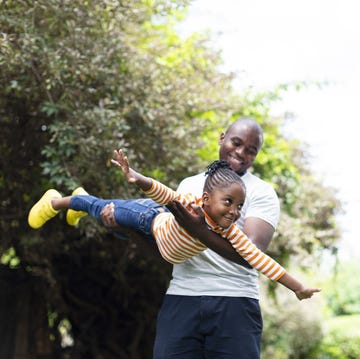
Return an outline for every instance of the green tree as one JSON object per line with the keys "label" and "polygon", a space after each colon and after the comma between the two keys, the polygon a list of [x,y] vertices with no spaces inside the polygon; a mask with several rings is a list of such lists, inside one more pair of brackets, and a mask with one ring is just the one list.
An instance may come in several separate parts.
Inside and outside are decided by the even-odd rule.
{"label": "green tree", "polygon": [[[39,324],[28,310],[29,332],[19,339],[16,329],[23,324],[14,320],[13,333],[6,355],[13,351],[16,340],[22,343],[22,352],[32,351],[40,356],[62,351],[59,331],[68,321],[75,343],[70,349],[72,357],[151,357],[155,317],[169,277],[169,265],[158,265],[148,258],[145,250],[133,242],[120,240],[107,233],[93,222],[84,220],[79,229],[67,228],[62,217],[37,232],[29,230],[26,219],[29,208],[45,189],[54,186],[67,195],[78,183],[103,196],[129,197],[135,193],[107,163],[113,148],[123,147],[127,150],[134,166],[173,185],[188,171],[193,172],[200,168],[193,149],[201,146],[200,134],[207,121],[200,117],[203,111],[216,109],[218,116],[230,106],[226,99],[230,86],[230,77],[216,70],[221,58],[206,46],[206,38],[194,35],[183,42],[173,29],[178,10],[187,2],[163,1],[100,1],[94,2],[45,0],[32,3],[25,1],[2,1],[1,24],[1,147],[2,151],[0,188],[1,196],[2,254],[4,286],[8,285],[7,268],[11,267],[12,275],[21,278],[28,288],[33,288],[44,311],[49,313],[50,330],[42,321],[43,342],[52,335],[53,341],[38,348],[27,345],[29,333],[39,331]],[[29,309],[34,298],[30,297],[24,306]],[[22,303],[20,294],[14,300]]]}

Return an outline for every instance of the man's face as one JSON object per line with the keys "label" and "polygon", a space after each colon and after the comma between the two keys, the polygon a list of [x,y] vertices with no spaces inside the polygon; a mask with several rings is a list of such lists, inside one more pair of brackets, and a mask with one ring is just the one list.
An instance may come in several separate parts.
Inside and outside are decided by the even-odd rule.
{"label": "man's face", "polygon": [[226,134],[221,134],[219,142],[220,147],[219,154],[219,158],[228,162],[233,170],[238,173],[242,173],[251,167],[261,147],[262,143],[261,138],[256,130],[240,122],[235,124],[228,130]]}

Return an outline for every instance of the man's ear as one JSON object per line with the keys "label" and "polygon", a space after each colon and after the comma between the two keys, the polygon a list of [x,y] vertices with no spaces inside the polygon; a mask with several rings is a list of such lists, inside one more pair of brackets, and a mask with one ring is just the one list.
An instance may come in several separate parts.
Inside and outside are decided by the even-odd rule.
{"label": "man's ear", "polygon": [[219,138],[218,143],[220,145],[222,145],[225,135],[225,133],[221,133]]}
{"label": "man's ear", "polygon": [[202,196],[202,200],[203,204],[207,204],[210,198],[209,194],[207,192],[203,192]]}

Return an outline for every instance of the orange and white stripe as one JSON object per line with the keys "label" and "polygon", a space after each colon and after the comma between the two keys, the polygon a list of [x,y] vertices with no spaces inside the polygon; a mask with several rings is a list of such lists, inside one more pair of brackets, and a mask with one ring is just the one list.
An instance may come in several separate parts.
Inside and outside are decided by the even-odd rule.
{"label": "orange and white stripe", "polygon": [[[190,236],[178,223],[170,212],[164,212],[156,216],[152,228],[159,250],[164,259],[173,264],[177,264],[205,250],[207,247],[198,240]],[[228,240],[239,254],[254,268],[269,278],[275,281],[279,280],[286,272],[282,266],[255,246],[251,241],[240,229],[236,224],[232,224],[229,228],[225,229],[219,227],[205,212],[205,218],[209,226],[212,230]],[[201,206],[201,199],[191,194],[183,195],[174,191],[156,180],[152,180],[152,186],[148,191],[144,191],[145,194],[161,205],[165,205],[173,199],[178,199],[184,206],[194,203]]]}

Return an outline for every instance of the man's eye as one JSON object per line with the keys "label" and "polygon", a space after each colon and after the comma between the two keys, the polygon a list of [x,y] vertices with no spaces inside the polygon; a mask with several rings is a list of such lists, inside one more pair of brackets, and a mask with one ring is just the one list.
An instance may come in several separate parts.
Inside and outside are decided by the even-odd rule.
{"label": "man's eye", "polygon": [[257,154],[258,153],[254,150],[252,149],[248,149],[247,148],[246,153],[251,156],[256,156]]}

